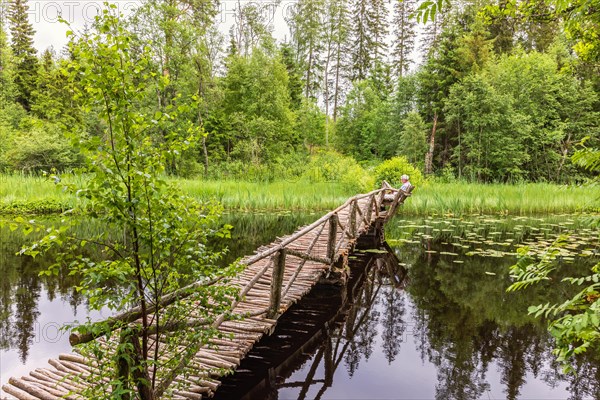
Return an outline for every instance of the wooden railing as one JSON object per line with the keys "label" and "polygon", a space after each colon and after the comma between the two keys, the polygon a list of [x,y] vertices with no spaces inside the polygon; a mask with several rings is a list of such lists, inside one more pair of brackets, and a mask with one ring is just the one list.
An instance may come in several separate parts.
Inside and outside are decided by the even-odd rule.
{"label": "wooden railing", "polygon": [[[229,311],[234,309],[265,275],[271,274],[271,290],[268,308],[259,310],[247,316],[254,316],[266,313],[268,319],[277,318],[282,300],[293,288],[294,283],[308,260],[326,265],[328,277],[340,256],[348,251],[343,245],[355,240],[370,227],[373,220],[379,218],[389,219],[396,210],[398,205],[411,194],[391,187],[388,183],[384,182],[382,188],[368,193],[355,196],[347,200],[344,204],[274,245],[252,256],[242,259],[242,263],[249,267],[269,257],[268,262],[258,271],[254,277],[241,288],[236,300],[232,304]],[[194,283],[164,297],[153,307],[146,311],[150,313],[191,296],[198,287],[216,284],[220,281],[216,279],[210,281]],[[143,313],[139,307],[110,318],[103,322],[111,330],[140,319]],[[96,333],[83,333],[73,332],[70,336],[70,344],[75,345],[88,342],[106,333],[105,331]],[[284,280],[286,261],[291,257],[299,258],[300,262],[289,280]],[[211,324],[213,328],[218,328],[226,319],[226,313],[223,313]],[[314,232],[314,237],[308,242],[303,238]],[[194,325],[202,325],[201,320]],[[305,245],[297,245],[303,241]],[[386,211],[384,204],[389,207]],[[323,249],[324,242],[327,246]]]}

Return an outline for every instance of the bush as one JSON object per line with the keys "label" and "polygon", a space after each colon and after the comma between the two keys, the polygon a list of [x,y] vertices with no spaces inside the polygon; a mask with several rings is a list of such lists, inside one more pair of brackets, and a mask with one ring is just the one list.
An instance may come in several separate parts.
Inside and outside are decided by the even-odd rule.
{"label": "bush", "polygon": [[405,157],[395,157],[381,163],[376,167],[374,172],[376,185],[380,186],[384,180],[394,187],[398,187],[402,185],[400,179],[403,174],[409,175],[411,184],[415,186],[422,186],[425,180],[421,172],[411,164],[408,161]]}
{"label": "bush", "polygon": [[13,134],[9,144],[3,149],[2,164],[11,169],[27,173],[54,170],[63,171],[78,165],[80,161],[80,156],[72,147],[69,141],[63,137],[58,126],[37,119],[31,118],[22,121],[20,129]]}
{"label": "bush", "polygon": [[302,177],[310,182],[337,182],[342,184],[347,191],[358,192],[366,192],[371,190],[374,182],[372,176],[351,157],[344,156],[334,151],[328,151],[324,150],[318,152],[313,156],[307,168]]}

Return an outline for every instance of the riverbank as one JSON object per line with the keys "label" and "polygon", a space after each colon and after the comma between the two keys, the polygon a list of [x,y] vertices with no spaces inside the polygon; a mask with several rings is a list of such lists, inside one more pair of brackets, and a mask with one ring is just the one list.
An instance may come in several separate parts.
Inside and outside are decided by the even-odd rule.
{"label": "riverbank", "polygon": [[[462,215],[483,214],[524,215],[593,212],[599,212],[600,187],[588,186],[568,186],[540,183],[521,184],[515,185],[429,182],[414,191],[413,197],[408,200],[400,212],[409,215],[435,215],[445,214]],[[180,186],[184,192],[199,200],[216,200],[222,203],[226,211],[239,212],[316,211],[332,210],[356,193],[354,189],[338,182],[309,182],[304,180],[292,181],[255,182],[234,180],[207,181],[203,180],[173,179],[174,183]],[[75,198],[53,182],[44,178],[9,175],[1,175],[0,180],[0,214],[8,215],[23,214],[55,214],[68,210],[74,205]],[[75,176],[65,176],[64,181],[74,183],[84,178]]]}

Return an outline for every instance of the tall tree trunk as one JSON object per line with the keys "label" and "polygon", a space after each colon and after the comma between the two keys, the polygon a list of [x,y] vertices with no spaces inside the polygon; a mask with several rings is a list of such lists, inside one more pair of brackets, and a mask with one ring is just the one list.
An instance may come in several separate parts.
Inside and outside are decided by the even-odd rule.
{"label": "tall tree trunk", "polygon": [[312,76],[313,60],[313,45],[311,42],[309,49],[309,56],[307,68],[306,73],[306,83],[305,94],[305,98],[308,99],[310,94],[310,89]]}
{"label": "tall tree trunk", "polygon": [[208,175],[209,162],[208,155],[207,147],[206,142],[206,135],[204,135],[202,140],[204,156],[204,174],[206,178]]}
{"label": "tall tree trunk", "polygon": [[558,168],[556,176],[556,182],[560,182],[560,179],[564,165],[568,155],[568,151],[571,143],[571,133],[569,133],[567,138],[562,147],[562,155]]}
{"label": "tall tree trunk", "polygon": [[341,63],[341,45],[338,40],[337,47],[336,61],[335,72],[335,82],[334,93],[333,116],[333,121],[336,122],[337,118],[338,105],[339,97],[339,91],[340,89],[339,84],[339,80],[341,72],[340,61]]}
{"label": "tall tree trunk", "polygon": [[432,164],[435,142],[435,138],[438,116],[436,111],[434,114],[433,125],[431,134],[429,142],[429,148],[425,158],[425,174],[432,174]]}

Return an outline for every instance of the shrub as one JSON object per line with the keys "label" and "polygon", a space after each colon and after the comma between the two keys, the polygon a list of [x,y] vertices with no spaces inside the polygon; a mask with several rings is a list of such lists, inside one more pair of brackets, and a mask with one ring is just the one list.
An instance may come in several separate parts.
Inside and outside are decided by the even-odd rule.
{"label": "shrub", "polygon": [[365,192],[371,190],[374,182],[372,176],[351,157],[345,156],[334,151],[328,151],[324,150],[318,152],[313,156],[302,178],[312,182],[337,182],[342,184],[345,189],[355,192]]}
{"label": "shrub", "polygon": [[53,169],[61,171],[71,168],[79,164],[79,155],[72,147],[69,141],[62,136],[60,130],[57,126],[37,119],[31,118],[24,121],[21,125],[20,129],[13,134],[10,142],[6,147],[3,157],[4,162],[7,166],[16,171],[29,172],[39,172],[44,170],[48,171]]}
{"label": "shrub", "polygon": [[383,180],[387,181],[391,185],[395,187],[401,186],[401,181],[400,179],[403,174],[409,175],[412,185],[421,187],[424,182],[424,178],[421,172],[411,164],[408,161],[405,157],[395,157],[381,163],[376,167],[374,172],[376,185],[380,186]]}

